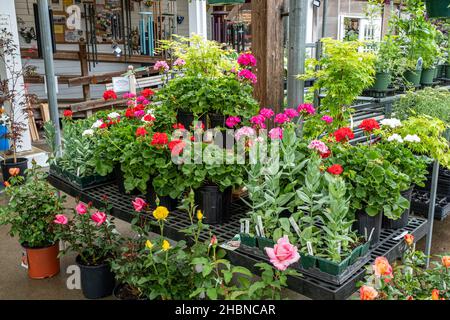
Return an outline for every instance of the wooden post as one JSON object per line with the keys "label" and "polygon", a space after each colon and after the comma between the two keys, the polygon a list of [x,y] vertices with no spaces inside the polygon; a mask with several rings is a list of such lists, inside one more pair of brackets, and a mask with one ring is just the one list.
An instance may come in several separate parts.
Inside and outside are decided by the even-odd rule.
{"label": "wooden post", "polygon": [[282,18],[282,12],[285,7],[285,0],[252,0],[252,51],[258,62],[256,74],[258,78],[258,82],[255,86],[254,94],[255,98],[259,101],[262,107],[267,107],[271,108],[276,112],[281,112],[284,98],[284,57],[283,50],[284,30]]}
{"label": "wooden post", "polygon": [[[86,43],[84,40],[80,40],[79,45],[79,57],[81,68],[81,75],[84,76],[89,76],[88,64],[87,57]],[[85,83],[82,87],[83,93],[83,97],[86,101],[90,99],[90,85]]]}

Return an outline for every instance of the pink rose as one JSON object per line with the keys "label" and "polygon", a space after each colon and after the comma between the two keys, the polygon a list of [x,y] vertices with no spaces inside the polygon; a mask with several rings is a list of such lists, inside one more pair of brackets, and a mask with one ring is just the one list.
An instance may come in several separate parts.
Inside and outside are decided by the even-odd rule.
{"label": "pink rose", "polygon": [[77,204],[76,208],[75,208],[77,213],[81,215],[82,215],[86,214],[88,209],[87,210],[87,206],[83,203],[81,203],[81,202]]}
{"label": "pink rose", "polygon": [[279,139],[281,140],[283,137],[283,129],[279,127],[275,127],[277,128],[274,128],[269,131],[269,135],[270,139],[274,140]]}
{"label": "pink rose", "polygon": [[288,236],[284,236],[278,240],[274,247],[270,248],[266,247],[265,249],[266,253],[270,259],[270,261],[278,270],[282,271],[286,270],[288,266],[298,261],[300,257],[296,247],[289,243]]}
{"label": "pink rose", "polygon": [[93,214],[92,214],[91,218],[96,224],[98,226],[102,225],[106,220],[106,214],[103,212],[98,211]]}
{"label": "pink rose", "polygon": [[259,114],[263,116],[264,118],[269,119],[274,115],[274,111],[272,109],[266,108],[264,108],[260,110]]}
{"label": "pink rose", "polygon": [[65,215],[61,214],[57,214],[55,217],[54,223],[58,224],[65,225],[68,223],[68,219]]}
{"label": "pink rose", "polygon": [[135,211],[140,212],[146,207],[147,203],[141,198],[137,197],[132,203],[134,207]]}
{"label": "pink rose", "polygon": [[284,114],[291,119],[294,118],[298,116],[298,112],[294,109],[290,108],[286,108],[288,109],[285,109]]}
{"label": "pink rose", "polygon": [[283,124],[287,122],[291,122],[290,121],[289,117],[286,114],[282,113],[281,113],[276,115],[274,120],[275,122],[276,123]]}

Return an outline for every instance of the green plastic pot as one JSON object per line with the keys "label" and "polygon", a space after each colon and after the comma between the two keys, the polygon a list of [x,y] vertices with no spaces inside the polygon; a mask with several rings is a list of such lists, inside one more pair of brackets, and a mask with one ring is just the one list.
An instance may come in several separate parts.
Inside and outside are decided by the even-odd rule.
{"label": "green plastic pot", "polygon": [[409,70],[404,73],[404,77],[407,82],[415,86],[418,86],[420,83],[422,70],[417,70],[411,71],[413,70]]}
{"label": "green plastic pot", "polygon": [[363,245],[360,245],[354,249],[350,255],[349,264],[349,265],[353,265],[358,259],[359,257],[360,259],[362,248],[363,250]]}
{"label": "green plastic pot", "polygon": [[420,83],[424,85],[428,85],[433,84],[433,81],[435,77],[435,73],[436,69],[435,67],[431,67],[433,68],[423,69],[422,72],[420,82]]}
{"label": "green plastic pot", "polygon": [[312,268],[316,266],[316,257],[309,255],[308,254],[300,253],[300,262],[303,269],[307,269]]}
{"label": "green plastic pot", "polygon": [[426,2],[426,8],[428,17],[434,18],[443,17],[450,17],[450,0],[425,0]]}
{"label": "green plastic pot", "polygon": [[257,243],[256,242],[256,238],[247,234],[241,233],[240,236],[241,244],[251,247],[256,247]]}
{"label": "green plastic pot", "polygon": [[366,242],[362,247],[360,253],[360,257],[362,257],[366,255],[369,251],[370,247],[370,242]]}
{"label": "green plastic pot", "polygon": [[448,79],[450,79],[450,65],[446,65],[445,70],[445,77]]}
{"label": "green plastic pot", "polygon": [[386,91],[388,88],[391,82],[391,74],[389,73],[383,73],[379,72],[381,73],[376,73],[375,77],[375,81],[371,89],[377,91]]}
{"label": "green plastic pot", "polygon": [[268,247],[272,247],[271,248],[275,245],[275,242],[271,239],[263,237],[256,237],[257,241],[258,248],[263,252],[265,252],[264,248]]}
{"label": "green plastic pot", "polygon": [[340,275],[341,274],[346,270],[349,265],[350,256],[345,259],[340,262],[341,263],[336,263],[334,262],[320,257],[316,257],[320,271],[336,276]]}
{"label": "green plastic pot", "polygon": [[445,66],[443,65],[439,65],[436,67],[435,78],[436,79],[441,78],[443,75],[444,70]]}

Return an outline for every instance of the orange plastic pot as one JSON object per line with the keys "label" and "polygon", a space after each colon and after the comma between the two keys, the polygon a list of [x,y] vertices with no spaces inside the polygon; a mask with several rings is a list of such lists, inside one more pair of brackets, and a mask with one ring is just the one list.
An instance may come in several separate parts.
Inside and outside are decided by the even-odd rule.
{"label": "orange plastic pot", "polygon": [[42,279],[52,277],[58,274],[60,270],[60,261],[58,257],[59,251],[59,242],[51,246],[40,248],[33,248],[25,247],[27,255],[28,269],[28,274],[30,278],[35,279]]}

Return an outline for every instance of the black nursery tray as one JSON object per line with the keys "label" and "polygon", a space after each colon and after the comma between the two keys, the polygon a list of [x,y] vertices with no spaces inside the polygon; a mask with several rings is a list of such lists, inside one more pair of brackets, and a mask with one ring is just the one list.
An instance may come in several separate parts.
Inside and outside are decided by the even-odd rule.
{"label": "black nursery tray", "polygon": [[[412,195],[411,206],[411,210],[415,213],[423,215],[424,217],[428,217],[428,213],[430,200],[430,192],[422,190],[414,190]],[[435,212],[435,219],[440,220],[444,220],[450,213],[450,196],[437,195],[436,199]]]}
{"label": "black nursery tray", "polygon": [[110,184],[116,177],[112,174],[105,176],[96,175],[83,177],[79,177],[72,173],[67,171],[56,165],[52,164],[49,170],[50,175],[55,176],[62,180],[63,180],[72,185],[76,188],[81,190],[85,190],[107,184]]}
{"label": "black nursery tray", "polygon": [[[74,197],[79,197],[81,201],[86,202],[92,201],[94,206],[103,206],[103,196],[107,195],[112,206],[111,214],[120,219],[130,222],[134,216],[132,202],[134,196],[124,195],[119,192],[117,186],[113,184],[104,185],[87,190],[80,190],[55,176],[50,175],[48,179],[50,183],[58,189]],[[357,290],[356,283],[364,278],[365,267],[363,266],[348,279],[341,284],[333,284],[304,273],[301,277],[288,277],[288,285],[290,289],[313,299],[339,300],[346,299]],[[406,247],[403,238],[397,240],[393,239],[407,231],[419,241],[426,233],[427,220],[421,217],[410,217],[408,225],[404,228],[396,230],[382,230],[378,245],[369,251],[370,258],[369,263],[373,262],[376,257],[385,256],[390,262],[401,257]],[[231,205],[231,220],[223,224],[211,226],[211,231],[221,242],[233,239],[240,231],[240,219],[245,218],[248,208],[240,201],[234,201]],[[227,255],[232,264],[246,267],[255,274],[261,274],[255,266],[256,263],[266,261],[260,252],[250,252],[240,248],[233,250],[228,250]],[[189,227],[190,223],[186,213],[176,210],[171,212],[164,229],[166,237],[176,240],[183,240],[185,235],[180,231]],[[209,234],[205,233],[200,236],[204,240],[208,239]]]}

